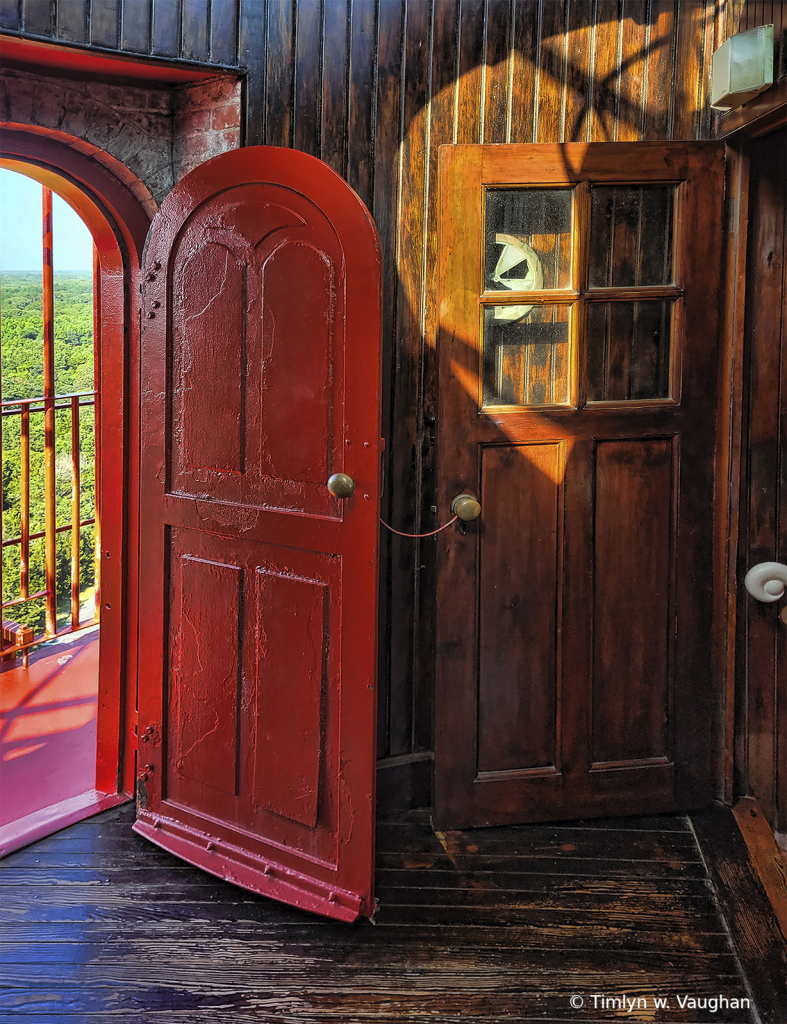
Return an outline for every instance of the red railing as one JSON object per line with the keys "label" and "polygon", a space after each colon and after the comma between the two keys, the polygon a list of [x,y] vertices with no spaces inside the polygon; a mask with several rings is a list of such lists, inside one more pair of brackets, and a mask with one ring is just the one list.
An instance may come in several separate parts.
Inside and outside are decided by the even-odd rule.
{"label": "red railing", "polygon": [[[18,595],[2,602],[3,616],[0,650],[3,659],[21,652],[26,667],[29,647],[57,636],[88,628],[98,623],[100,618],[100,530],[98,516],[82,518],[80,418],[82,409],[92,407],[94,411],[95,435],[95,502],[98,498],[99,436],[99,393],[95,391],[55,395],[53,259],[51,190],[42,187],[43,262],[43,373],[44,395],[36,398],[14,399],[0,402],[0,451],[7,417],[20,417],[20,535],[2,540],[2,549],[17,547],[19,551],[20,583]],[[69,523],[56,525],[56,468],[55,429],[56,413],[70,410],[71,454],[71,518]],[[42,414],[44,422],[44,531],[30,533],[30,419]],[[95,610],[92,619],[80,623],[80,544],[82,528],[94,526],[94,554]],[[70,587],[70,626],[57,630],[56,535],[71,532]],[[6,619],[4,610],[43,598],[45,602],[45,629],[37,635],[31,628],[13,621],[13,613]],[[42,538],[45,542],[45,588],[34,593],[30,593],[30,544]],[[94,301],[94,367],[98,356],[98,325]],[[2,591],[3,559],[0,555],[0,595]],[[97,256],[94,252],[94,288],[96,279]],[[2,505],[0,501],[0,533],[2,529]]]}

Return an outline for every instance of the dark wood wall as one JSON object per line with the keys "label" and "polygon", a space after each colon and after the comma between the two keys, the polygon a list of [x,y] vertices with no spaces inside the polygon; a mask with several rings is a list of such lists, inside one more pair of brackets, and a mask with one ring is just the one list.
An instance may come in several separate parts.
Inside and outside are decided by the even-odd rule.
{"label": "dark wood wall", "polygon": [[[712,135],[712,115],[708,105],[710,55],[726,34],[736,31],[744,8],[734,0],[282,0],[0,0],[0,29],[78,46],[244,69],[246,76],[245,143],[294,147],[322,158],[348,180],[373,212],[384,246],[384,427],[388,443],[383,514],[399,530],[426,531],[447,520],[448,508],[435,508],[436,369],[435,356],[436,173],[439,146],[446,143],[698,139]],[[380,730],[378,753],[396,767],[413,760],[426,768],[431,748],[435,604],[435,541],[393,538],[383,530]]]}

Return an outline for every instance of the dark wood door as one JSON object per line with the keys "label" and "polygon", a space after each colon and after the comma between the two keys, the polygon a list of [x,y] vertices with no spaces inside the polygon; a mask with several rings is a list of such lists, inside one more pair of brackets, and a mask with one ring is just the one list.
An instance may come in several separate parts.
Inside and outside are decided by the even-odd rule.
{"label": "dark wood door", "polygon": [[738,559],[739,630],[735,754],[735,796],[754,795],[774,830],[787,832],[787,614],[783,600],[764,603],[747,594],[742,584],[748,570],[760,562],[787,562],[787,464],[784,457],[787,422],[787,214],[785,210],[785,169],[787,165],[787,139],[783,128],[745,144],[744,154],[748,169],[748,240],[745,277],[744,349],[746,353],[741,518]]}
{"label": "dark wood door", "polygon": [[[372,913],[379,431],[379,251],[376,231],[362,202],[330,168],[305,154],[281,149],[247,148],[212,159],[187,176],[166,199],[153,224],[144,257],[142,365],[141,538],[138,832],[191,863],[254,891],[346,921]],[[340,501],[325,484],[337,472],[354,479],[354,493]]]}
{"label": "dark wood door", "polygon": [[443,532],[439,556],[436,758],[436,816],[441,828],[675,810],[706,804],[714,790],[714,696],[711,672],[712,510],[717,331],[724,156],[720,144],[637,144],[444,147],[441,151],[439,494],[442,508],[463,490],[480,497],[482,516],[465,530]]}

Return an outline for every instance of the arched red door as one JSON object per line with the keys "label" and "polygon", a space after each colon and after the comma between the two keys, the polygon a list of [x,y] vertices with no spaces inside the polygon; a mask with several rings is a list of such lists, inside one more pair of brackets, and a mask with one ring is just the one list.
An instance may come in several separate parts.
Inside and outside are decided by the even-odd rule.
{"label": "arched red door", "polygon": [[[138,812],[136,831],[191,863],[254,891],[346,921],[372,913],[379,432],[379,248],[376,230],[362,202],[328,166],[300,152],[252,146],[219,156],[190,173],[167,198],[153,223],[143,260],[141,450],[141,533]],[[350,498],[334,498],[325,483],[336,472],[350,476],[356,485]]]}

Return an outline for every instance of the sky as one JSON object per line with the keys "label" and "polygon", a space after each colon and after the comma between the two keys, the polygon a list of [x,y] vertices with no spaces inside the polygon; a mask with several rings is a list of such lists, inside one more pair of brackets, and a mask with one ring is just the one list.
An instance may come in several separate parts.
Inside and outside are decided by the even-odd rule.
{"label": "sky", "polygon": [[[40,273],[42,265],[41,195],[40,183],[21,174],[0,168],[0,271],[24,271]],[[54,272],[92,272],[93,258],[93,241],[89,230],[70,206],[53,192],[53,230]]]}

